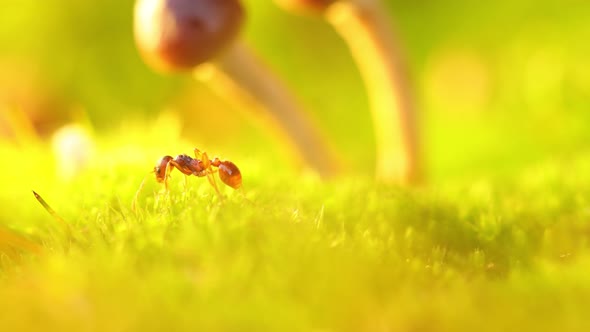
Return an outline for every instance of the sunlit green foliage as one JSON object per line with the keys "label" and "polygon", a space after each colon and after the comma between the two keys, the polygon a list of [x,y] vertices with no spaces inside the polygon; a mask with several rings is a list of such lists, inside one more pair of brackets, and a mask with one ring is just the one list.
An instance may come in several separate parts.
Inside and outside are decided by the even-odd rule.
{"label": "sunlit green foliage", "polygon": [[[586,153],[565,164],[549,162],[523,171],[512,179],[500,181],[482,179],[467,185],[448,185],[411,189],[375,185],[360,177],[343,178],[323,184],[312,176],[295,176],[281,169],[269,177],[259,160],[241,163],[245,178],[245,189],[242,193],[226,188],[227,200],[221,203],[205,179],[190,178],[186,189],[181,176],[173,176],[170,193],[165,194],[150,176],[139,198],[137,212],[131,211],[131,201],[146,171],[142,161],[118,165],[107,162],[88,170],[70,185],[55,187],[41,178],[52,170],[43,170],[24,181],[35,188],[72,227],[71,237],[35,200],[28,190],[22,194],[18,180],[3,188],[3,207],[20,197],[11,209],[3,209],[0,217],[9,232],[17,234],[40,246],[39,253],[20,246],[1,246],[2,270],[0,305],[2,330],[62,330],[66,329],[133,330],[340,330],[351,331],[383,329],[458,331],[532,328],[546,332],[567,326],[569,331],[589,328],[583,310],[590,300],[587,274],[590,260],[588,244],[590,181],[590,157]],[[47,159],[47,153],[30,154],[31,168]],[[106,145],[101,153],[116,156],[118,147]],[[3,155],[16,159],[17,151],[5,148]],[[26,178],[26,167],[15,171],[15,178]]]}

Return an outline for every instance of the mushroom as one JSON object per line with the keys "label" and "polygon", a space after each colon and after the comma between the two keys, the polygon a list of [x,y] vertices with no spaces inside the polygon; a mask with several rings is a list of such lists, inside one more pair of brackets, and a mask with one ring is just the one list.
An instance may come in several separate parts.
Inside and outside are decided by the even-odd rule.
{"label": "mushroom", "polygon": [[379,180],[392,183],[414,183],[420,179],[417,126],[415,117],[416,113],[405,64],[401,56],[401,46],[394,33],[389,17],[385,14],[386,10],[379,0],[274,0],[282,7],[289,10],[310,12],[324,15],[325,19],[333,26],[348,45],[366,85],[372,111],[376,143],[376,175]]}
{"label": "mushroom", "polygon": [[167,72],[181,72],[192,71],[196,78],[207,82],[217,92],[224,96],[229,100],[241,102],[244,109],[263,123],[290,148],[291,155],[295,160],[316,170],[323,176],[330,176],[337,172],[338,163],[332,151],[316,127],[306,115],[297,101],[277,76],[252,53],[249,48],[238,40],[237,36],[244,20],[244,10],[239,0],[137,0],[135,7],[135,20],[134,27],[136,43],[145,62],[157,70]]}

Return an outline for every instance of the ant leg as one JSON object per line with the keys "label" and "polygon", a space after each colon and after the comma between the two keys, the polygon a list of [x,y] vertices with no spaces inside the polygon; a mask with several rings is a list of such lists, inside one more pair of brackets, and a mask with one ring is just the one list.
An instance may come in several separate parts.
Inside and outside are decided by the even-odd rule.
{"label": "ant leg", "polygon": [[221,200],[223,201],[223,196],[220,191],[212,174],[213,173],[207,172],[207,178],[212,186],[213,186],[216,192],[220,199]]}
{"label": "ant leg", "polygon": [[214,171],[211,165],[211,161],[208,157],[206,153],[206,152],[201,153],[196,147],[194,150],[196,158],[202,161],[204,167],[204,171],[209,182],[214,188],[221,201],[223,201],[223,196],[220,191],[216,183],[215,179],[213,175]]}
{"label": "ant leg", "polygon": [[212,169],[211,163],[206,154],[207,153],[203,153],[204,158],[208,161],[204,164],[206,165],[206,170],[207,178],[210,183],[214,188],[218,195],[221,201],[223,201],[223,196],[220,191],[218,187],[215,179],[213,175],[216,171]]}
{"label": "ant leg", "polygon": [[170,176],[170,171],[171,173],[172,169],[174,166],[169,162],[166,166],[164,181],[164,186],[167,193],[169,189],[168,183],[168,180]]}
{"label": "ant leg", "polygon": [[195,156],[197,160],[203,160],[203,154],[205,153],[201,153],[201,151],[197,148],[195,148],[194,151]]}
{"label": "ant leg", "polygon": [[188,176],[186,175],[185,174],[183,183],[184,189],[185,193],[186,192],[188,187]]}

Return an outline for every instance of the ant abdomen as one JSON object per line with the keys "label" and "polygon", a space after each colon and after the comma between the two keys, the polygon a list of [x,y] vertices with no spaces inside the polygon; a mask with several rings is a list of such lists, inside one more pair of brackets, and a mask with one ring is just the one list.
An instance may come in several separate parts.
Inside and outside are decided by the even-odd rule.
{"label": "ant abdomen", "polygon": [[237,166],[233,163],[229,161],[224,161],[219,164],[218,168],[219,174],[220,179],[227,185],[235,189],[241,188],[242,183],[242,179],[240,171]]}

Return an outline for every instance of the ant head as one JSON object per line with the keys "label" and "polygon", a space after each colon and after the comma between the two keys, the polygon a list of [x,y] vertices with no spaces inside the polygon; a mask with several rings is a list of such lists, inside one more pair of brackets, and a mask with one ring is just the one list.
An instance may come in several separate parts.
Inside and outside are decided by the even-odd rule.
{"label": "ant head", "polygon": [[241,188],[242,183],[242,179],[240,171],[236,165],[229,161],[223,161],[218,167],[219,175],[220,179],[227,185],[235,189]]}
{"label": "ant head", "polygon": [[163,182],[165,179],[167,170],[170,160],[174,159],[170,156],[164,156],[159,160],[154,168],[154,172],[156,176],[156,180],[159,182]]}

